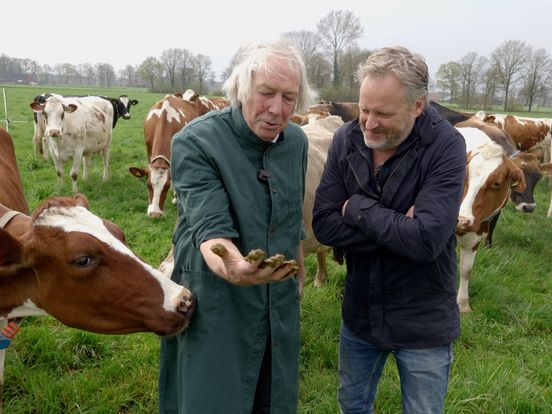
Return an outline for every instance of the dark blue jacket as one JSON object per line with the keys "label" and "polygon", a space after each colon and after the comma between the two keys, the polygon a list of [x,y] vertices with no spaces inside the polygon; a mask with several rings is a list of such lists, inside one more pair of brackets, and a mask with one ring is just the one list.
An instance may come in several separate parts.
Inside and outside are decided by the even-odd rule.
{"label": "dark blue jacket", "polygon": [[[343,322],[361,338],[387,349],[400,348],[426,348],[447,344],[460,335],[459,313],[455,298],[456,275],[455,228],[463,191],[466,160],[465,143],[463,137],[431,107],[427,107],[417,119],[410,135],[399,147],[395,154],[382,165],[377,181],[373,173],[371,151],[365,144],[357,119],[343,125],[335,134],[328,156],[321,182],[317,190],[313,214],[313,228],[316,238],[323,244],[344,249],[347,266],[347,273],[342,310]],[[414,205],[414,219],[404,215]],[[343,217],[340,213],[346,199],[350,199]]]}

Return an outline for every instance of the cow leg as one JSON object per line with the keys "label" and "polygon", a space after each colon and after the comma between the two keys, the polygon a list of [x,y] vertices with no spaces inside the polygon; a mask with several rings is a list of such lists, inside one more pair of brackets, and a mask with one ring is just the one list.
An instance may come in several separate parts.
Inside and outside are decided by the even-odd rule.
{"label": "cow leg", "polygon": [[326,283],[327,279],[327,268],[326,259],[327,251],[320,249],[316,252],[317,264],[317,270],[314,283],[314,287],[321,287]]}
{"label": "cow leg", "polygon": [[110,151],[110,147],[108,143],[105,148],[102,150],[103,166],[103,181],[107,181],[109,174],[109,167]]}
{"label": "cow leg", "polygon": [[83,155],[82,159],[83,163],[83,179],[86,180],[88,179],[90,169],[91,161],[91,155]]}
{"label": "cow leg", "polygon": [[158,269],[159,270],[168,277],[170,278],[172,274],[174,267],[174,246],[171,242],[171,247],[169,252],[167,256],[164,260],[160,265]]}
{"label": "cow leg", "polygon": [[491,220],[489,223],[489,231],[485,239],[485,246],[488,247],[492,247],[493,241],[492,242],[493,233],[500,215],[500,210]]}
{"label": "cow leg", "polygon": [[472,311],[469,304],[469,293],[468,288],[477,249],[468,249],[462,248],[460,251],[460,281],[457,296],[457,303],[459,307],[460,312],[465,313]]}
{"label": "cow leg", "polygon": [[53,161],[55,166],[56,172],[58,179],[58,186],[61,188],[63,186],[64,178],[64,163],[55,155],[54,151],[50,148]]}
{"label": "cow leg", "polygon": [[83,155],[83,150],[75,150],[74,154],[73,155],[73,160],[71,169],[70,174],[72,182],[72,189],[73,193],[79,192],[78,191],[78,187],[77,183],[78,173],[82,159],[84,158]]}

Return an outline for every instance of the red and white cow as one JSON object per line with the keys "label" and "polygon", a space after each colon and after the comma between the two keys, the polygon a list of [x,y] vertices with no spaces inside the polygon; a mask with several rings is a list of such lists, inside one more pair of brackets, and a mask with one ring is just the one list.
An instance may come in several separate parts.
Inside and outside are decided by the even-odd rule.
{"label": "red and white cow", "polygon": [[87,180],[92,155],[101,153],[103,160],[103,181],[108,180],[109,157],[112,135],[112,125],[114,113],[112,104],[108,100],[98,97],[66,98],[54,95],[47,98],[44,103],[33,102],[29,105],[38,114],[44,117],[45,125],[45,135],[51,155],[55,165],[60,185],[63,183],[64,165],[68,160],[72,160],[71,175],[73,192],[78,192],[77,179],[82,159],[83,165],[83,178]]}
{"label": "red and white cow", "polygon": [[320,181],[324,168],[327,157],[327,153],[335,132],[344,123],[341,117],[335,115],[331,115],[320,119],[312,121],[301,127],[307,136],[309,145],[308,150],[308,159],[307,170],[305,180],[305,197],[303,211],[303,220],[307,238],[302,243],[303,253],[305,257],[310,254],[315,253],[317,257],[317,269],[314,284],[317,287],[321,286],[327,281],[327,274],[326,257],[331,248],[321,244],[316,240],[312,228],[312,213],[314,205],[315,193]]}
{"label": "red and white cow", "polygon": [[171,183],[170,171],[171,143],[173,135],[179,131],[191,120],[209,111],[199,105],[199,97],[195,96],[192,100],[182,98],[176,95],[167,95],[162,99],[155,103],[147,114],[144,124],[144,135],[149,165],[148,168],[130,167],[129,172],[137,178],[147,177],[147,185],[149,196],[149,204],[146,213],[151,217],[162,217],[164,213],[164,205]]}
{"label": "red and white cow", "polygon": [[[140,102],[127,96],[129,95],[121,95],[117,98],[115,98],[104,96],[96,96],[109,101],[113,107],[113,128],[115,128],[119,117],[121,117],[126,120],[131,119],[130,111],[132,105],[136,105]],[[45,126],[45,121],[41,114],[34,112],[34,128],[33,143],[35,152],[37,155],[42,154],[45,160],[48,160],[48,148],[46,139],[44,135],[46,124]],[[63,96],[50,93],[43,93],[43,94],[36,96],[32,102],[45,103],[46,99],[51,96],[56,96],[59,98],[63,98]]]}
{"label": "red and white cow", "polygon": [[479,128],[457,128],[465,139],[468,163],[467,164],[463,199],[460,208],[456,232],[460,255],[459,265],[460,275],[460,282],[457,297],[457,302],[461,312],[469,312],[468,286],[477,250],[481,240],[485,238],[489,230],[489,223],[495,215],[501,211],[510,196],[510,191],[523,191],[526,185],[523,173],[505,153],[504,149],[498,144],[493,141]]}
{"label": "red and white cow", "polygon": [[[175,283],[134,254],[125,243],[124,232],[116,225],[89,212],[86,198],[81,193],[72,198],[64,197],[53,198],[43,203],[30,217],[19,175],[12,139],[5,130],[0,129],[0,218],[0,330],[8,319],[49,314],[68,326],[98,333],[121,334],[136,332],[153,332],[161,336],[174,335],[186,327],[195,310],[195,299],[189,290]],[[0,413],[3,385],[3,372],[5,349],[0,349]]]}
{"label": "red and white cow", "polygon": [[[552,159],[552,119],[546,118],[532,118],[501,114],[488,114],[480,110],[475,116],[485,122],[493,123],[510,134],[516,143],[518,149],[522,151],[530,151],[541,146],[548,147],[548,154],[545,154],[544,161]],[[547,214],[548,217],[552,217],[552,196]]]}
{"label": "red and white cow", "polygon": [[226,98],[222,97],[214,97],[208,98],[204,96],[197,93],[190,89],[189,89],[182,95],[182,99],[190,102],[194,102],[198,105],[198,109],[199,115],[202,115],[213,110],[217,110],[222,109],[229,106],[229,102]]}

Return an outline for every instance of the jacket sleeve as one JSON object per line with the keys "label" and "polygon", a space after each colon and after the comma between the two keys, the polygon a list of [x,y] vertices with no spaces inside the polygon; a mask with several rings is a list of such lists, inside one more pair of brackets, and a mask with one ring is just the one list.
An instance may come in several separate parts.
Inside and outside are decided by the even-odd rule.
{"label": "jacket sleeve", "polygon": [[341,212],[344,203],[349,197],[345,184],[344,169],[340,162],[339,154],[346,138],[344,130],[339,129],[330,146],[320,183],[316,191],[313,212],[313,219],[312,226],[315,237],[319,242],[328,246],[366,251],[372,251],[380,247],[371,237],[361,232],[353,222],[346,222]]}
{"label": "jacket sleeve", "polygon": [[403,213],[395,211],[374,200],[359,194],[353,195],[349,200],[343,221],[367,237],[375,240],[378,244],[399,255],[416,261],[427,262],[434,260],[445,248],[454,233],[463,192],[466,161],[465,143],[461,135],[454,133],[446,139],[442,139],[438,148],[433,152],[428,171],[415,198],[413,219],[408,217]]}
{"label": "jacket sleeve", "polygon": [[238,233],[233,226],[233,222],[230,212],[230,201],[214,161],[205,153],[198,138],[195,134],[193,128],[185,128],[173,136],[172,145],[172,160],[171,169],[172,181],[183,216],[187,222],[192,235],[193,244],[198,248],[206,240],[217,238],[233,238],[238,237]]}

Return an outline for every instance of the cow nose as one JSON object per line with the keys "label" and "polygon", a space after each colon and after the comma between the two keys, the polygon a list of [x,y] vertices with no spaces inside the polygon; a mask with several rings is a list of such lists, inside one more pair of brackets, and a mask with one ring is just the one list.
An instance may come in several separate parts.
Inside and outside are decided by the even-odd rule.
{"label": "cow nose", "polygon": [[472,226],[473,222],[473,218],[469,218],[464,216],[459,216],[458,219],[457,225],[457,229],[461,230],[465,230]]}
{"label": "cow nose", "polygon": [[57,129],[51,129],[49,132],[49,136],[52,137],[60,137],[61,135],[61,131]]}
{"label": "cow nose", "polygon": [[148,211],[148,216],[154,218],[162,218],[163,216],[163,212],[151,211],[149,213]]}
{"label": "cow nose", "polygon": [[534,212],[536,208],[536,204],[534,203],[524,203],[517,209],[525,213],[530,213]]}
{"label": "cow nose", "polygon": [[177,312],[181,314],[189,320],[191,319],[195,311],[196,303],[196,299],[194,295],[187,289],[183,288],[180,295],[181,297],[179,302],[177,306]]}

